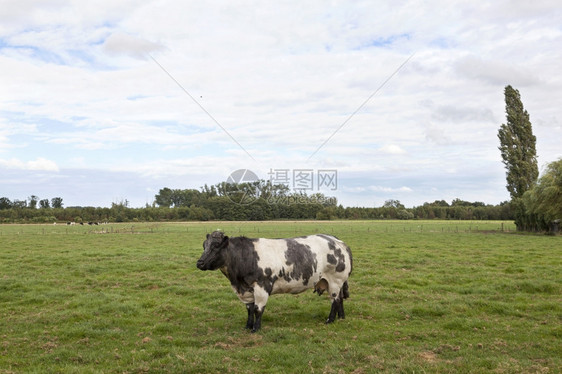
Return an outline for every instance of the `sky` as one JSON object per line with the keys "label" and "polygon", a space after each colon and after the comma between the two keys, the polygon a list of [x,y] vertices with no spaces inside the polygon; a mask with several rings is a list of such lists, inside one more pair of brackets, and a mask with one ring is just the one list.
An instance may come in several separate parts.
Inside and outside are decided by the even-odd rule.
{"label": "sky", "polygon": [[[504,86],[518,88],[536,134],[539,170],[562,156],[562,9],[556,1],[278,1],[126,1],[0,0],[0,196],[26,201],[32,194],[42,199],[62,196],[64,206],[105,206],[126,201],[134,208],[152,204],[160,188],[197,189],[224,181],[236,170],[247,169],[263,179],[336,197],[343,206],[380,206],[392,198],[410,207],[437,200],[458,199],[496,204],[509,199],[497,133],[505,118]],[[318,177],[328,172],[334,177],[330,185]],[[304,174],[312,178],[306,186],[297,179]]]}

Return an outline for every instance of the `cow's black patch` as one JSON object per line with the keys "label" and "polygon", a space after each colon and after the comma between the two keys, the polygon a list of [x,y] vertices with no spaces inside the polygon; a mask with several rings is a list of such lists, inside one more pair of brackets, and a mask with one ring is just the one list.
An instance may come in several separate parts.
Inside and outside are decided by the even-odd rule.
{"label": "cow's black patch", "polygon": [[286,262],[287,266],[293,265],[293,270],[288,274],[290,279],[298,280],[302,279],[304,285],[308,284],[309,280],[317,270],[317,263],[316,254],[311,251],[309,246],[304,244],[299,243],[294,239],[285,239],[287,245],[287,249],[285,253]]}
{"label": "cow's black patch", "polygon": [[264,288],[268,294],[271,294],[273,287],[273,285],[278,278],[275,274],[274,276],[271,268],[266,268],[263,272],[261,268],[258,268],[258,278],[257,282],[260,286]]}
{"label": "cow's black patch", "polygon": [[284,267],[282,268],[281,269],[278,274],[278,277],[281,278],[285,279],[287,281],[291,280],[290,279],[290,278],[287,273],[286,275],[285,269]]}
{"label": "cow's black patch", "polygon": [[[336,265],[335,271],[339,272],[343,272],[346,268],[345,261],[345,257],[341,250],[339,246],[337,246],[333,236],[325,235],[321,234],[317,235],[325,239],[328,243],[329,250],[334,252],[327,255],[327,260],[329,264]],[[349,249],[346,247],[350,256]]]}
{"label": "cow's black patch", "polygon": [[226,262],[227,268],[227,275],[232,285],[240,295],[249,291],[253,291],[251,285],[263,276],[263,272],[257,265],[259,258],[254,246],[257,239],[251,239],[244,237],[232,237],[229,241],[228,250],[226,254],[227,258]]}

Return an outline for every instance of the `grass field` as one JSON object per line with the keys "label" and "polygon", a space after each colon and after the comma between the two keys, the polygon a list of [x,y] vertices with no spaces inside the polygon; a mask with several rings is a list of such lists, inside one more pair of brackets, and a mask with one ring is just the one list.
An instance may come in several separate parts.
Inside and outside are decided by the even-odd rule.
{"label": "grass field", "polygon": [[[440,221],[366,221],[362,222],[308,222],[131,224],[92,226],[0,225],[0,373],[72,373],[205,372],[228,373],[365,373],[376,372],[419,373],[553,373],[562,372],[562,237],[515,234],[513,223]],[[261,331],[254,335],[244,329],[246,313],[221,272],[201,272],[195,268],[205,234],[219,227],[234,236],[286,237],[321,232],[337,235],[351,247],[355,265],[349,282],[351,296],[346,305],[346,319],[325,326],[330,301],[311,292],[298,295],[275,295],[269,299]]]}

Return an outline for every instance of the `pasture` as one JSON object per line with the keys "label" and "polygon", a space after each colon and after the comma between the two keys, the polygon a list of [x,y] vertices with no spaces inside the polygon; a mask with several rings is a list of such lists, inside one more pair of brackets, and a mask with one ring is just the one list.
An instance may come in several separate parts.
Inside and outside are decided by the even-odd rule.
{"label": "pasture", "polygon": [[[562,372],[562,237],[516,234],[512,222],[438,221],[347,221],[343,222],[234,222],[143,224],[120,224],[96,226],[0,225],[0,372],[125,373],[154,372],[203,373],[377,373],[551,373]],[[324,322],[330,310],[329,298],[311,293],[271,296],[264,314],[262,330],[253,335],[244,329],[247,313],[221,272],[201,272],[195,266],[206,233],[221,227],[229,236],[286,237],[322,232],[338,236],[350,246],[354,257],[354,268],[349,281],[350,297],[346,303],[346,319],[325,326]]]}

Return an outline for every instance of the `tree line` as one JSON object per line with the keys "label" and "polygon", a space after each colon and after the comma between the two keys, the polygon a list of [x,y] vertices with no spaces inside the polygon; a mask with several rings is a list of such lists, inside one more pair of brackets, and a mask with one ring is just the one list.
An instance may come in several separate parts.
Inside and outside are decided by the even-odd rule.
{"label": "tree line", "polygon": [[255,221],[264,220],[324,220],[347,219],[351,220],[364,219],[439,219],[462,220],[506,220],[513,219],[510,204],[489,205],[479,202],[471,202],[455,199],[451,204],[441,200],[408,209],[397,200],[388,200],[380,207],[345,207],[338,203],[336,198],[319,193],[308,195],[304,193],[292,192],[284,185],[276,186],[264,181],[250,183],[240,184],[221,183],[211,186],[206,185],[198,189],[177,189],[163,188],[155,195],[153,204],[140,208],[130,208],[127,201],[113,203],[111,207],[62,207],[62,198],[55,198],[58,204],[44,204],[32,203],[42,201],[32,197],[26,201],[11,201],[6,198],[0,198],[0,222],[5,223],[27,222],[32,223],[73,222],[79,223],[94,222],[133,222],[178,221],[241,220]]}

